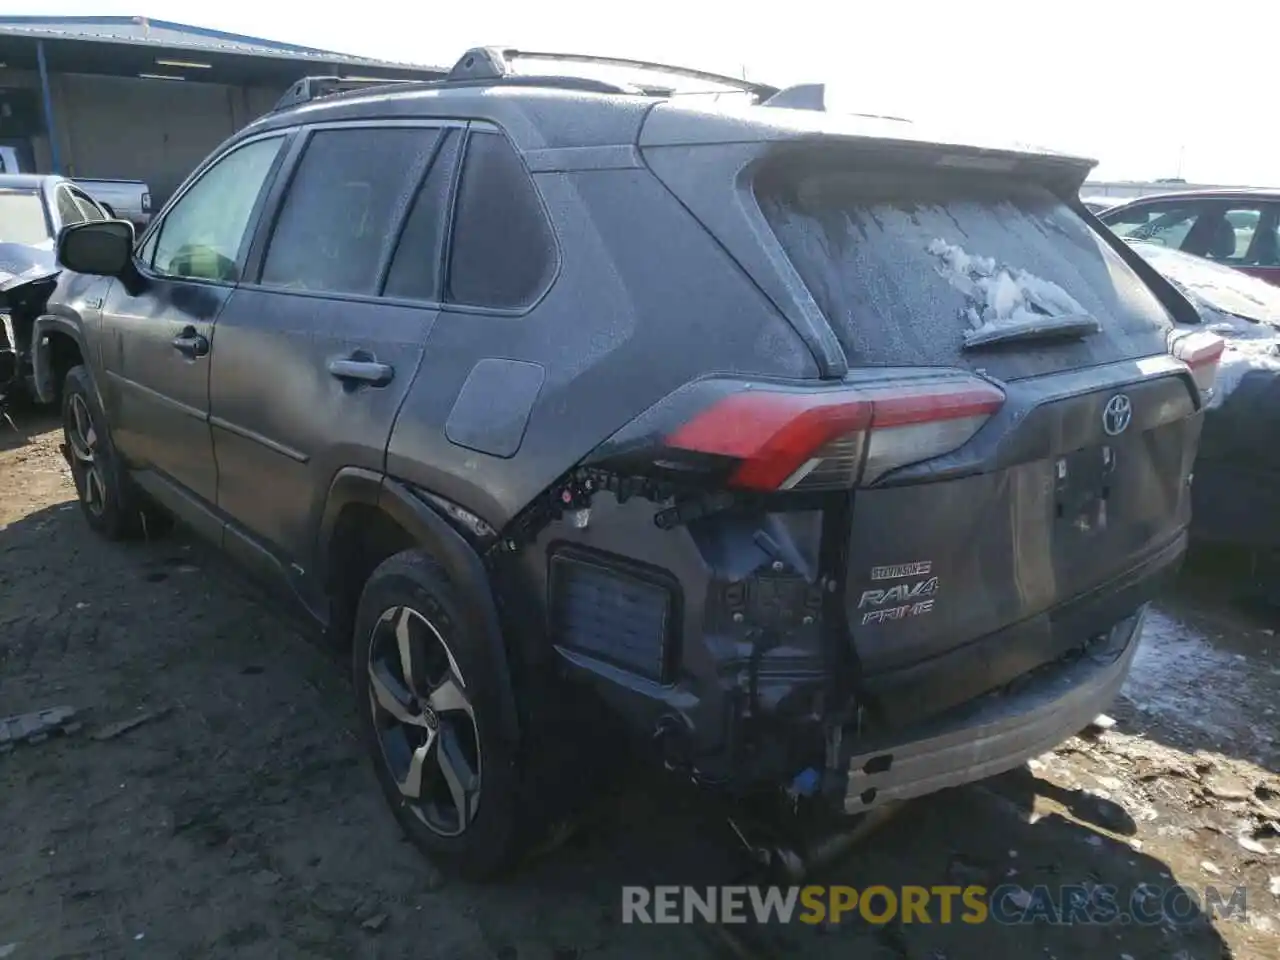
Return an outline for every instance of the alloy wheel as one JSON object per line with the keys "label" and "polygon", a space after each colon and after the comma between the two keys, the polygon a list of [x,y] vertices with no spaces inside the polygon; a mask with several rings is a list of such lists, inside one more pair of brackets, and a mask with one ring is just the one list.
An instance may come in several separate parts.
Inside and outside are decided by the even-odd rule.
{"label": "alloy wheel", "polygon": [[462,835],[474,819],[480,799],[481,753],[474,709],[457,662],[439,630],[423,614],[405,605],[384,610],[370,633],[368,664],[369,702],[384,761],[400,792],[402,801],[431,831],[446,837]]}
{"label": "alloy wheel", "polygon": [[88,510],[96,516],[101,516],[105,508],[106,494],[101,462],[98,456],[98,436],[84,396],[76,393],[69,398],[69,421],[66,425],[69,446],[82,481],[80,494],[82,501]]}

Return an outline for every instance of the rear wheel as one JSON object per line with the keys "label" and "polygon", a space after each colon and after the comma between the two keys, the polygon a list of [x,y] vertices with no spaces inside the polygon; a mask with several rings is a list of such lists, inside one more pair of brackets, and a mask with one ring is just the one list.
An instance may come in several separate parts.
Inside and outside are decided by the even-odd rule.
{"label": "rear wheel", "polygon": [[517,774],[514,750],[497,728],[498,679],[460,618],[458,597],[439,567],[418,550],[408,550],[391,557],[374,571],[364,589],[357,613],[353,647],[354,682],[362,731],[382,789],[397,819],[412,841],[442,867],[470,879],[486,879],[510,864],[518,846]]}

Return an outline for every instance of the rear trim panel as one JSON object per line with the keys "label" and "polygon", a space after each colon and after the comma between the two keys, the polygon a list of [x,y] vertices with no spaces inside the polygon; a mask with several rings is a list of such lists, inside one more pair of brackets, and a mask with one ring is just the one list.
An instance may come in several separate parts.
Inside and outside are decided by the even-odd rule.
{"label": "rear trim panel", "polygon": [[987,697],[914,732],[910,740],[859,752],[849,757],[844,809],[849,814],[861,813],[890,802],[904,800],[993,776],[1017,767],[1082,730],[1096,716],[1110,706],[1125,681],[1138,646],[1145,607],[1114,626],[1103,644],[1078,659],[1046,668],[1012,693]]}

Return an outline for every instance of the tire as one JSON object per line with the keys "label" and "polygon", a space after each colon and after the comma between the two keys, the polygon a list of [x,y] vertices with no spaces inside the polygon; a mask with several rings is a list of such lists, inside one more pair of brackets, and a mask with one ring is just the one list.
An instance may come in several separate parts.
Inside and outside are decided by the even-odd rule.
{"label": "tire", "polygon": [[131,480],[116,454],[104,416],[96,402],[87,371],[81,364],[68,370],[60,389],[65,452],[72,474],[82,512],[91,529],[109,540],[121,540],[159,537],[172,527],[171,516],[150,502]]}
{"label": "tire", "polygon": [[116,455],[102,413],[95,400],[86,368],[78,364],[67,372],[62,389],[62,415],[65,451],[71,470],[82,512],[91,529],[109,540],[131,539],[142,535],[142,520],[132,485]]}
{"label": "tire", "polygon": [[[363,589],[356,615],[353,644],[353,679],[362,735],[384,794],[404,832],[441,869],[470,880],[489,880],[511,865],[520,851],[523,835],[516,749],[498,729],[499,678],[478,638],[468,635],[459,598],[441,568],[421,551],[407,549],[378,565]],[[408,662],[401,651],[408,646]]]}

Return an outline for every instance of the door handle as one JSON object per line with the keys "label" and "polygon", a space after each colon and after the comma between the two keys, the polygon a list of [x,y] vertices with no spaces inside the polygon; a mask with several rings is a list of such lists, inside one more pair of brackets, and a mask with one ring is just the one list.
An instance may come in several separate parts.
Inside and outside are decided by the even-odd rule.
{"label": "door handle", "polygon": [[374,386],[384,386],[390,383],[395,375],[392,365],[358,356],[331,360],[328,364],[328,372],[336,378],[348,383],[367,383]]}
{"label": "door handle", "polygon": [[208,339],[196,331],[194,327],[188,325],[179,335],[172,340],[173,347],[188,358],[196,358],[205,356],[209,353],[210,345]]}

